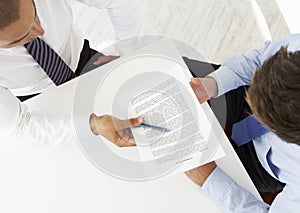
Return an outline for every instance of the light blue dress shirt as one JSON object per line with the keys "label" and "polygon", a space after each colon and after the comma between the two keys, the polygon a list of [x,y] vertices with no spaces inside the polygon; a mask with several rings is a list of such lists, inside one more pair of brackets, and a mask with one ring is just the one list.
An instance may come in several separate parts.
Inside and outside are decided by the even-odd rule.
{"label": "light blue dress shirt", "polygon": [[[201,190],[205,194],[212,198],[224,212],[251,212],[255,213],[260,212],[270,212],[274,213],[291,212],[300,212],[300,146],[295,144],[286,143],[273,133],[270,132],[254,140],[254,144],[256,152],[261,163],[267,172],[275,178],[287,184],[282,192],[276,197],[271,206],[257,199],[248,191],[244,188],[240,186],[229,176],[219,168],[215,169],[206,181]],[[228,60],[216,71],[209,76],[215,78],[218,84],[218,96],[238,87],[244,85],[249,85],[256,68],[260,67],[264,61],[273,55],[279,50],[281,46],[288,46],[288,51],[294,52],[300,49],[300,34],[295,34],[282,37],[271,42],[266,42],[265,47],[261,49],[252,51],[247,55],[240,54],[233,57]]]}

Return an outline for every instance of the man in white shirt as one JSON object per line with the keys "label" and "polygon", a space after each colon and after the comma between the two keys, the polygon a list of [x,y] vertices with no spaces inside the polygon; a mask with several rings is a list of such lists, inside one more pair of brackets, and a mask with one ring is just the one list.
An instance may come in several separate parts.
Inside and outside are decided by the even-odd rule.
{"label": "man in white shirt", "polygon": [[[5,134],[20,140],[27,140],[40,142],[55,145],[65,141],[76,139],[72,119],[72,115],[66,115],[63,117],[53,118],[45,117],[29,111],[15,96],[22,96],[34,95],[55,86],[54,81],[43,67],[43,63],[49,68],[53,68],[54,72],[59,71],[58,68],[65,67],[69,71],[74,72],[81,60],[80,55],[84,43],[84,39],[80,32],[75,32],[73,28],[73,14],[71,8],[71,1],[67,0],[0,0],[0,63],[1,67],[0,74],[0,110],[1,114],[0,123],[0,128],[1,134]],[[141,31],[140,20],[133,0],[82,0],[82,2],[92,7],[101,8],[106,8],[114,26],[117,38],[122,39],[138,35]],[[131,143],[132,138],[120,136],[117,132],[112,122],[114,118],[108,115],[104,116],[97,116],[93,114],[90,118],[86,120],[86,125],[90,125],[94,134],[101,134],[106,137],[110,137],[113,142],[120,146]],[[35,53],[38,51],[34,46],[31,50],[33,52],[29,54],[29,48],[24,46],[35,41],[39,41],[49,49],[39,50],[39,55]],[[127,121],[116,121],[121,124],[122,128],[140,124],[143,119],[134,119]],[[103,56],[95,63],[107,62],[116,58],[111,56]],[[48,55],[50,50],[53,57],[47,57],[41,58],[42,54]],[[56,67],[56,60],[60,61],[60,66]],[[51,64],[46,64],[52,60],[54,64],[54,69]]]}

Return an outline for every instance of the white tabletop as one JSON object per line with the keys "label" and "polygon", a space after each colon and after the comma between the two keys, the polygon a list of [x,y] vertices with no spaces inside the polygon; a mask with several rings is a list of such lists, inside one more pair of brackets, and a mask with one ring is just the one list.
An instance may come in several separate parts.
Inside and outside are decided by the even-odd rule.
{"label": "white tabletop", "polygon": [[[183,174],[174,175],[152,183],[146,182],[128,182],[114,178],[98,170],[84,155],[77,142],[68,142],[56,148],[51,148],[36,144],[24,144],[11,142],[7,140],[0,142],[0,156],[1,180],[0,184],[1,212],[57,212],[61,213],[70,212],[126,212],[130,213],[139,212],[171,212],[175,213],[190,212],[220,212],[214,203],[200,193],[195,185]],[[78,85],[78,78],[30,100],[26,104],[34,111],[47,115],[61,115],[72,112],[74,95]],[[217,161],[218,165],[234,178],[237,182],[250,190],[255,196],[260,197],[234,151],[222,132],[220,127],[216,131],[227,156]],[[142,53],[162,55],[179,60],[179,55],[168,41],[164,40],[159,43],[135,53],[135,55]],[[113,62],[81,77],[82,82],[93,82],[96,75],[103,75],[117,62]],[[205,111],[211,115],[208,105],[203,105]],[[211,122],[216,123],[214,116],[209,116],[212,118]],[[118,60],[125,60],[125,57]]]}

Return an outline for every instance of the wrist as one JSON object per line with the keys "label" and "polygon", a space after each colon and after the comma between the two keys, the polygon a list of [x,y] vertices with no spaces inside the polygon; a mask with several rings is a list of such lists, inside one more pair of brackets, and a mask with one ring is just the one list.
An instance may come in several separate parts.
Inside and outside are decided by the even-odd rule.
{"label": "wrist", "polygon": [[201,187],[202,187],[207,179],[217,166],[215,162],[214,161],[193,169],[189,171],[185,172],[188,177],[196,184]]}

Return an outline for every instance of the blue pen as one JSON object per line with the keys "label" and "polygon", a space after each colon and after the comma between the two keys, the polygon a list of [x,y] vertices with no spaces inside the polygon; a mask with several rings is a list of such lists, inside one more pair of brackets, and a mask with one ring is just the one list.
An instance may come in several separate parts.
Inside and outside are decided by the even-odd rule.
{"label": "blue pen", "polygon": [[142,127],[155,130],[165,132],[170,132],[170,130],[166,128],[162,127],[160,127],[156,126],[143,123],[139,126],[135,126],[138,127]]}

